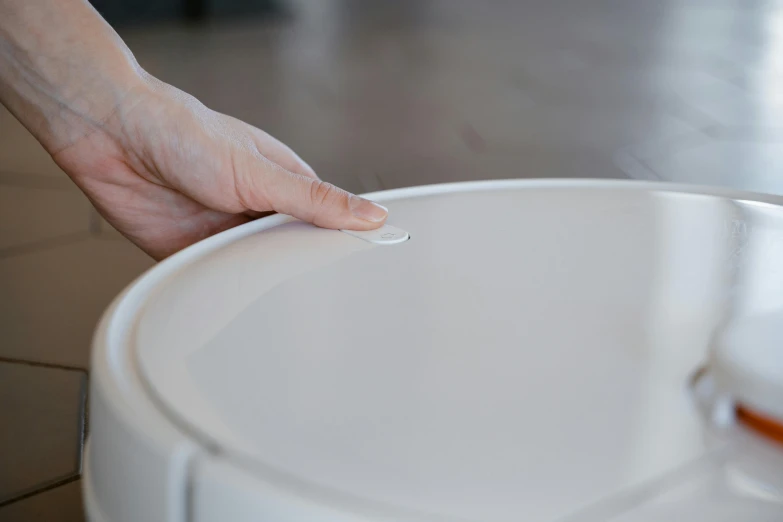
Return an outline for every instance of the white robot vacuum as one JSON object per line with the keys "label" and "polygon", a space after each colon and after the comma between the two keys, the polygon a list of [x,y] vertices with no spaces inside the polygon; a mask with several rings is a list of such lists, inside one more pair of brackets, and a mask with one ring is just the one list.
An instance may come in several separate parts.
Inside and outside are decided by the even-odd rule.
{"label": "white robot vacuum", "polygon": [[783,516],[783,209],[764,197],[724,190],[617,181],[496,181],[403,189],[369,195],[390,208],[391,225],[366,233],[325,230],[277,214],[210,238],[162,262],[131,285],[109,308],[96,333],[91,378],[90,429],[84,475],[86,505],[90,522],[673,522],[780,522]]}

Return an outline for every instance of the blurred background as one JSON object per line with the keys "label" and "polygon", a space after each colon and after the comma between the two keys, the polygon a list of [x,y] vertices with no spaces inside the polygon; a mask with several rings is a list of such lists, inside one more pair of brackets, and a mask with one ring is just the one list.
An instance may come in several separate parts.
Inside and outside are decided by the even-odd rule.
{"label": "blurred background", "polygon": [[[124,37],[142,65],[152,74],[200,98],[207,106],[257,125],[291,146],[325,179],[356,193],[438,182],[501,178],[562,177],[633,178],[722,185],[783,195],[783,82],[783,0],[95,0],[94,4]],[[79,478],[90,340],[96,321],[111,299],[153,262],[109,227],[34,140],[6,111],[0,111],[0,400],[0,426],[14,426],[0,431],[0,521],[82,521]]]}

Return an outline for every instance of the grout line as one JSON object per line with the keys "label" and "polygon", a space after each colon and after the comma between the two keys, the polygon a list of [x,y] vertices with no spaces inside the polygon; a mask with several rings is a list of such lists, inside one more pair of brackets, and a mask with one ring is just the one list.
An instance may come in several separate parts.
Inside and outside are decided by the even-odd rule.
{"label": "grout line", "polygon": [[79,403],[79,411],[77,418],[79,435],[77,443],[77,448],[74,466],[75,471],[62,478],[58,478],[6,499],[0,501],[0,508],[30,498],[75,481],[79,480],[83,471],[83,462],[84,446],[87,430],[87,393],[88,389],[87,372],[83,369],[63,365],[14,360],[4,357],[0,357],[0,363],[20,364],[35,367],[43,367],[83,373],[81,380],[80,390],[78,399]]}
{"label": "grout line", "polygon": [[0,363],[17,364],[27,366],[61,370],[78,372],[88,374],[88,370],[84,368],[56,363],[47,363],[35,361],[22,360],[3,356],[0,356]]}
{"label": "grout line", "polygon": [[79,396],[79,410],[78,417],[79,425],[77,426],[79,431],[79,438],[77,444],[77,450],[75,468],[78,474],[83,473],[83,459],[85,443],[87,431],[87,404],[88,382],[87,375],[83,375],[81,381]]}
{"label": "grout line", "polygon": [[2,508],[15,503],[49,491],[57,488],[77,481],[81,478],[80,474],[72,474],[60,479],[55,479],[45,485],[37,487],[36,488],[4,500],[0,500],[0,508]]}
{"label": "grout line", "polygon": [[4,248],[0,248],[0,259],[7,258],[56,247],[63,246],[83,240],[91,237],[90,232],[77,232],[62,236]]}

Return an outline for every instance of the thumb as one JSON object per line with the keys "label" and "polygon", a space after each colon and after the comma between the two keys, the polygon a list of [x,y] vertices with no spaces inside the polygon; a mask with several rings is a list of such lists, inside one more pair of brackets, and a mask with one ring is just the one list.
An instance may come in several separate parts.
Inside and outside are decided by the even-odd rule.
{"label": "thumb", "polygon": [[341,189],[327,182],[287,171],[283,169],[275,169],[266,179],[264,185],[264,196],[268,203],[276,212],[290,215],[324,228],[356,230],[369,230],[378,228],[387,220],[388,210],[382,206]]}

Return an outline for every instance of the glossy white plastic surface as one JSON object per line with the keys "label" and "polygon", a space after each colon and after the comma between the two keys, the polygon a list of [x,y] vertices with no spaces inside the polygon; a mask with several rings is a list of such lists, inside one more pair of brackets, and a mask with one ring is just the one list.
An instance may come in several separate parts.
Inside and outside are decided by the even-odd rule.
{"label": "glossy white plastic surface", "polygon": [[702,425],[688,398],[688,378],[705,359],[710,336],[732,311],[734,295],[755,252],[747,246],[761,233],[780,233],[780,209],[759,203],[654,191],[641,185],[556,185],[534,189],[514,184],[495,191],[490,187],[386,200],[397,225],[411,232],[414,239],[387,249],[348,235],[292,222],[245,236],[189,264],[160,287],[140,315],[136,343],[141,368],[152,392],[170,415],[230,462],[334,509],[362,513],[370,520],[395,515],[419,520],[553,520],[577,515],[598,501],[623,503],[624,493],[697,461],[710,460],[718,448],[704,446]]}
{"label": "glossy white plastic surface", "polygon": [[141,520],[159,520],[165,522],[185,522],[188,511],[189,465],[194,456],[204,451],[188,434],[182,432],[160,409],[147,392],[136,369],[135,353],[127,339],[133,336],[133,318],[141,299],[157,282],[157,277],[166,272],[158,271],[145,276],[115,300],[102,319],[95,336],[90,376],[89,431],[85,454],[82,480],[86,513],[90,522],[137,522]]}
{"label": "glossy white plastic surface", "polygon": [[783,209],[758,201],[761,197],[718,189],[699,195],[699,189],[638,183],[587,181],[511,181],[414,188],[371,195],[390,209],[395,226],[412,234],[410,240],[389,247],[276,215],[215,236],[165,261],[140,279],[108,312],[97,337],[93,373],[92,433],[86,474],[87,506],[93,521],[123,522],[132,518],[170,522],[207,522],[213,520],[491,522],[529,520],[560,522],[684,520],[730,520],[729,515],[752,522],[783,519],[782,450],[717,419],[723,399],[710,372],[705,400],[693,400],[692,376],[715,352],[716,340],[740,319],[776,310],[783,298],[776,244],[783,235]]}
{"label": "glossy white plastic surface", "polygon": [[[711,364],[714,375],[720,387],[745,406],[783,422],[783,309],[776,308],[762,315],[756,315],[735,318],[716,338]],[[770,262],[783,262],[783,255],[771,256]],[[760,284],[780,288],[768,279]],[[783,266],[778,265],[779,269],[783,274]]]}

